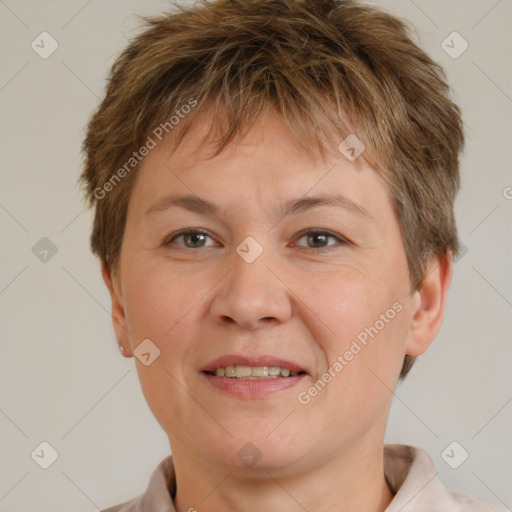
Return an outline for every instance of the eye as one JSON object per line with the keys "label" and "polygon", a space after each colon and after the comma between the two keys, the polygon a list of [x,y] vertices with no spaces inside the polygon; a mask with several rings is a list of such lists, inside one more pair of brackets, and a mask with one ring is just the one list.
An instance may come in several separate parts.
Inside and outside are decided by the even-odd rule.
{"label": "eye", "polygon": [[[301,232],[297,241],[306,239],[307,246],[296,243],[297,246],[311,249],[315,252],[322,252],[330,249],[337,245],[347,245],[349,242],[344,238],[339,235],[332,233],[328,231],[311,228]],[[168,246],[174,243],[180,247],[185,248],[199,248],[208,247],[216,244],[208,233],[201,229],[186,229],[175,234],[162,245]],[[333,239],[339,243],[328,243],[329,239]],[[179,239],[183,243],[176,243]],[[208,243],[209,238],[212,242]]]}
{"label": "eye", "polygon": [[[314,250],[314,252],[322,252],[327,250],[331,250],[331,246],[338,244],[328,244],[328,239],[335,239],[339,244],[343,245],[347,245],[349,242],[344,238],[339,235],[332,233],[327,231],[310,228],[300,233],[298,240],[306,239],[308,247]],[[303,245],[297,245],[300,247],[304,247]]]}
{"label": "eye", "polygon": [[168,240],[162,245],[167,246],[173,244],[177,240],[182,239],[184,243],[177,243],[176,245],[186,248],[200,248],[215,245],[215,243],[206,244],[207,239],[213,240],[206,231],[199,229],[187,229],[179,232],[175,234]]}

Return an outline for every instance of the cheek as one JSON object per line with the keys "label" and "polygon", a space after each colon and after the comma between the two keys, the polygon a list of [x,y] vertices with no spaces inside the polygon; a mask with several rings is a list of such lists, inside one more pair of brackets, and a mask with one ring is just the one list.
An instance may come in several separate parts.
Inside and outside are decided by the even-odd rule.
{"label": "cheek", "polygon": [[342,279],[324,283],[323,292],[318,291],[324,298],[323,308],[319,309],[322,318],[335,334],[318,339],[326,356],[326,367],[320,369],[320,374],[330,370],[335,376],[329,386],[332,400],[339,402],[339,397],[343,395],[345,404],[355,415],[371,413],[371,403],[375,404],[375,412],[388,401],[390,394],[389,388],[394,389],[403,361],[404,348],[408,330],[407,303],[402,291],[406,287],[384,282],[376,277],[364,276],[357,273],[347,274]]}
{"label": "cheek", "polygon": [[186,316],[193,313],[193,307],[197,305],[204,293],[204,281],[201,285],[202,276],[195,273],[186,274],[174,272],[164,265],[141,265],[137,267],[133,266],[127,273],[130,277],[125,288],[125,293],[127,306],[126,315],[133,334],[133,340],[137,345],[144,338],[154,339],[156,344],[167,345],[167,340],[171,339],[181,324],[186,323]]}
{"label": "cheek", "polygon": [[192,349],[188,340],[194,339],[194,335],[190,330],[199,301],[205,292],[200,283],[202,277],[191,273],[187,275],[171,272],[168,266],[145,264],[137,267],[133,266],[126,272],[130,277],[125,287],[126,311],[127,319],[130,327],[132,348],[136,348],[142,340],[149,339],[155,344],[159,351],[158,357],[147,367],[135,357],[135,362],[142,390],[147,403],[155,418],[166,432],[181,432],[181,425],[190,425],[198,414],[197,408],[182,406],[190,402],[190,397],[182,386],[185,381],[185,364]]}
{"label": "cheek", "polygon": [[385,419],[402,364],[404,355],[404,341],[407,335],[407,320],[405,307],[397,294],[388,289],[369,287],[357,282],[346,283],[343,293],[339,292],[331,314],[326,320],[337,334],[320,340],[327,359],[327,368],[322,368],[316,378],[329,380],[328,384],[311,399],[309,412],[313,411],[320,416],[325,415],[325,431],[335,435],[343,424],[347,436],[351,437],[378,424],[385,424]]}
{"label": "cheek", "polygon": [[335,351],[338,355],[351,347],[351,342],[357,340],[362,347],[369,346],[371,340],[375,339],[389,338],[394,339],[401,316],[403,296],[399,287],[383,281],[376,276],[357,272],[346,272],[330,279],[326,279],[314,290],[309,290],[308,297],[321,297],[317,307],[320,315],[335,334],[325,339],[329,341],[326,349],[332,356]]}

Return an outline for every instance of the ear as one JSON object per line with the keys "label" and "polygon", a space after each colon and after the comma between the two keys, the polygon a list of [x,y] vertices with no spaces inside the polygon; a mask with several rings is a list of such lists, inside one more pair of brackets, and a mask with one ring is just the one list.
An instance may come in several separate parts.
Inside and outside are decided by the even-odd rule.
{"label": "ear", "polygon": [[406,355],[416,356],[425,352],[433,341],[440,330],[443,321],[447,292],[451,282],[453,261],[451,249],[446,254],[432,259],[419,289],[414,292],[414,307],[406,349]]}
{"label": "ear", "polygon": [[112,321],[114,332],[120,348],[125,357],[132,357],[133,353],[130,345],[129,334],[126,319],[122,292],[119,280],[107,269],[104,263],[102,263],[101,270],[103,279],[109,291],[111,298]]}

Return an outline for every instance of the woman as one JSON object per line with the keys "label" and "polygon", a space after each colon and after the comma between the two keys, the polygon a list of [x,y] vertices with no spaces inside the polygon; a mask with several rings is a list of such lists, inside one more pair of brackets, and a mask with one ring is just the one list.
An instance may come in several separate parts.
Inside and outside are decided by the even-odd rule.
{"label": "woman", "polygon": [[379,9],[352,1],[222,0],[198,5],[152,19],[114,63],[105,98],[90,121],[84,143],[85,167],[81,178],[87,198],[96,211],[90,246],[102,261],[102,275],[111,295],[113,325],[122,354],[134,358],[147,403],[168,437],[172,453],[154,470],[145,494],[107,511],[328,510],[418,511],[495,510],[479,501],[448,491],[438,479],[429,455],[418,447],[383,444],[393,387],[409,372],[415,357],[426,351],[440,329],[458,243],[453,204],[459,185],[458,160],[464,141],[460,110],[450,99],[442,69],[409,39],[404,23]]}

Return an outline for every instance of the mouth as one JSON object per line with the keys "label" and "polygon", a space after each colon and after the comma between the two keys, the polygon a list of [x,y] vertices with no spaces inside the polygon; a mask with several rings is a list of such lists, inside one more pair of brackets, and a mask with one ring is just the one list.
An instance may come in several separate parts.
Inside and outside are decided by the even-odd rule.
{"label": "mouth", "polygon": [[228,355],[217,359],[202,368],[201,372],[214,387],[223,392],[242,398],[263,398],[278,391],[284,390],[296,385],[308,375],[307,370],[296,363],[271,356],[249,357],[234,355]]}
{"label": "mouth", "polygon": [[268,379],[284,377],[293,377],[302,374],[308,373],[305,368],[294,362],[273,356],[263,356],[251,357],[240,355],[226,355],[213,360],[200,370],[204,373],[214,376],[238,379],[252,380],[261,379]]}
{"label": "mouth", "polygon": [[224,377],[233,379],[252,380],[263,380],[274,379],[282,377],[286,378],[304,374],[307,373],[303,371],[295,372],[286,367],[270,366],[258,366],[254,367],[240,365],[242,366],[229,366],[216,368],[215,371],[204,371],[206,374],[219,377]]}

